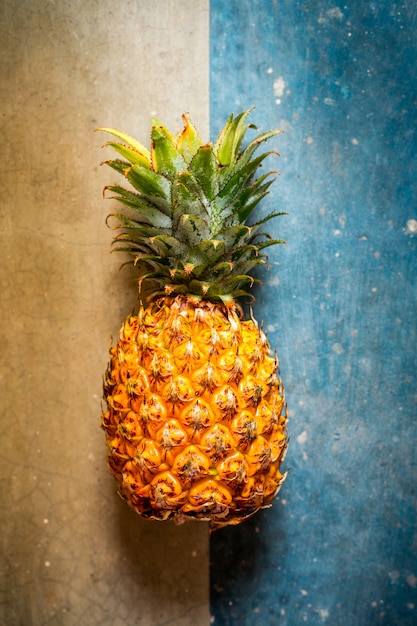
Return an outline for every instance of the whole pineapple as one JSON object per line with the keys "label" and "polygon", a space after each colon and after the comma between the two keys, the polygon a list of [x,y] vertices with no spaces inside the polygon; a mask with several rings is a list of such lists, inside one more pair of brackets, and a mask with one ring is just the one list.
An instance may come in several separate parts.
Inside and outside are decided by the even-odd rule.
{"label": "whole pineapple", "polygon": [[140,308],[137,315],[130,315],[121,327],[119,343],[110,349],[111,357],[103,386],[107,409],[102,416],[108,451],[108,464],[119,485],[120,495],[143,517],[160,520],[209,520],[213,529],[240,522],[271,503],[287,474],[279,471],[287,448],[285,391],[279,377],[277,357],[271,356],[267,338],[254,319],[245,319],[237,301],[256,280],[249,275],[254,267],[267,261],[261,250],[279,241],[260,231],[261,224],[282,213],[273,213],[251,226],[244,224],[271,184],[273,171],[254,177],[259,167],[269,152],[253,157],[259,145],[281,131],[275,130],[260,134],[243,149],[242,143],[247,130],[255,126],[246,123],[250,110],[228,119],[215,144],[203,144],[188,116],[183,114],[184,129],[174,137],[159,121],[153,120],[150,152],[130,136],[113,129],[101,128],[121,141],[107,143],[122,157],[105,162],[124,176],[133,189],[115,185],[105,187],[128,209],[116,216],[120,230],[114,241],[117,249],[130,253],[139,275]]}

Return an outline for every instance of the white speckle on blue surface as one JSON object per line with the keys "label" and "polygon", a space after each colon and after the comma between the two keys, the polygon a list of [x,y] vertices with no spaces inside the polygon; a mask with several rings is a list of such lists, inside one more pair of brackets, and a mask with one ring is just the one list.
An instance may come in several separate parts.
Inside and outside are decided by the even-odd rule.
{"label": "white speckle on blue surface", "polygon": [[273,276],[275,277],[271,277],[268,281],[268,285],[271,286],[279,286],[280,284],[280,277],[278,276]]}
{"label": "white speckle on blue surface", "polygon": [[274,96],[279,99],[283,96],[285,91],[286,83],[283,77],[281,76],[274,80],[273,86]]}
{"label": "white speckle on blue surface", "polygon": [[410,234],[412,235],[417,234],[417,220],[415,219],[409,219],[406,224],[406,234]]}
{"label": "white speckle on blue surface", "polygon": [[398,580],[400,577],[400,573],[396,570],[394,570],[387,573],[391,581],[391,584],[395,584]]}
{"label": "white speckle on blue surface", "polygon": [[307,432],[304,430],[297,438],[297,442],[300,444],[304,444],[307,440]]}
{"label": "white speckle on blue surface", "polygon": [[343,14],[339,7],[334,7],[326,11],[326,15],[330,18],[333,19],[342,20],[343,18]]}
{"label": "white speckle on blue surface", "polygon": [[326,621],[329,616],[329,611],[326,609],[319,609],[319,613],[322,620],[322,621]]}

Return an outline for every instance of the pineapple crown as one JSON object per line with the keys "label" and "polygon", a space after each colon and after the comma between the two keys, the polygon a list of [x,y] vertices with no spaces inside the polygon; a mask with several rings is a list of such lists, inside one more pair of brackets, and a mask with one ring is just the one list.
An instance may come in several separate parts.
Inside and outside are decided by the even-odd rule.
{"label": "pineapple crown", "polygon": [[127,134],[111,128],[98,129],[109,133],[122,143],[111,141],[104,146],[110,146],[122,157],[104,162],[123,175],[134,190],[127,189],[117,184],[104,187],[129,211],[108,215],[117,219],[118,232],[113,241],[115,250],[127,252],[134,257],[131,261],[139,270],[139,288],[150,298],[182,294],[229,305],[242,296],[251,296],[246,289],[259,281],[249,274],[256,265],[267,263],[267,256],[261,252],[269,246],[285,242],[272,239],[268,233],[260,232],[260,226],[283,212],[273,212],[263,219],[250,225],[245,223],[255,208],[268,192],[277,172],[270,171],[258,177],[254,176],[267,156],[276,152],[270,151],[254,157],[255,150],[281,130],[271,130],[258,135],[243,150],[242,145],[247,129],[256,127],[246,122],[250,109],[235,116],[231,115],[214,143],[203,144],[197,131],[186,113],[183,117],[184,128],[175,136],[157,120],[152,120],[151,152]]}

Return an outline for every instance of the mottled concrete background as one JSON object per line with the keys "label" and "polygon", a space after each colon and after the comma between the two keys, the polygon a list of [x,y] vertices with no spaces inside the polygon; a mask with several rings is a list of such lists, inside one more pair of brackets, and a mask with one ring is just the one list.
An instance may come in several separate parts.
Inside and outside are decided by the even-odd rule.
{"label": "mottled concrete background", "polygon": [[143,521],[120,500],[105,464],[104,436],[100,429],[101,377],[106,365],[111,332],[116,335],[123,317],[135,307],[136,293],[127,273],[118,270],[121,259],[109,255],[111,235],[103,222],[113,203],[102,201],[102,189],[112,171],[97,166],[106,157],[100,146],[106,139],[92,131],[98,126],[116,126],[147,141],[152,113],[173,127],[179,126],[183,110],[192,112],[194,121],[208,137],[208,2],[188,0],[101,2],[23,0],[4,0],[0,3],[1,215],[1,442],[0,465],[2,492],[0,507],[1,547],[0,623],[5,626],[74,625],[159,625],[196,626],[208,624],[208,532],[205,523],[181,527]]}
{"label": "mottled concrete background", "polygon": [[239,527],[220,530],[211,537],[212,612],[215,626],[377,626],[414,626],[417,622],[417,456],[416,336],[417,324],[417,160],[417,3],[386,0],[363,2],[256,0],[250,2],[211,0],[211,129],[218,129],[228,113],[256,105],[252,118],[261,130],[278,127],[287,131],[273,141],[282,158],[270,161],[282,173],[261,211],[286,210],[290,215],[274,221],[272,236],[285,238],[290,245],[269,250],[271,269],[257,295],[256,318],[263,319],[271,344],[278,349],[290,410],[290,444],[286,465],[292,469],[275,505]]}

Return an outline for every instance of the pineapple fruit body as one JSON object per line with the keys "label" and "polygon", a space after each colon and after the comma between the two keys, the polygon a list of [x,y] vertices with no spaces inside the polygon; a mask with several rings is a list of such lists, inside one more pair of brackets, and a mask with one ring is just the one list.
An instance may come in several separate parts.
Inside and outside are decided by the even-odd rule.
{"label": "pineapple fruit body", "polygon": [[229,118],[215,143],[203,144],[187,114],[183,115],[184,129],[174,136],[160,122],[153,120],[150,151],[129,135],[113,129],[102,129],[121,141],[106,143],[117,152],[119,158],[105,162],[128,182],[132,190],[116,184],[106,187],[123,206],[124,212],[108,216],[118,220],[115,249],[129,254],[138,273],[140,307],[137,315],[130,315],[122,326],[118,343],[112,349],[104,384],[105,408],[102,421],[107,443],[109,468],[118,482],[120,495],[140,514],[149,519],[183,521],[189,519],[210,521],[212,528],[238,523],[271,503],[286,475],[280,470],[287,446],[285,398],[276,356],[272,356],[266,336],[252,317],[245,320],[238,299],[251,295],[247,288],[259,281],[251,276],[252,269],[267,262],[263,249],[283,241],[272,239],[264,230],[265,222],[283,213],[272,213],[258,222],[245,223],[268,192],[274,171],[256,177],[256,172],[271,151],[254,157],[259,146],[281,131],[264,131],[243,148],[244,133],[255,126],[245,123],[250,110]]}
{"label": "pineapple fruit body", "polygon": [[111,359],[106,377],[105,392],[108,408],[102,419],[107,441],[109,466],[119,485],[120,493],[136,511],[147,518],[180,522],[189,519],[210,520],[212,528],[240,522],[271,502],[285,477],[279,470],[287,445],[284,392],[278,373],[277,359],[271,357],[268,341],[253,319],[242,321],[237,313],[223,305],[196,301],[179,296],[159,300],[135,316],[129,316],[121,328],[119,343],[111,349]]}

